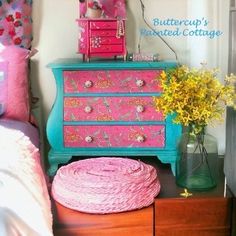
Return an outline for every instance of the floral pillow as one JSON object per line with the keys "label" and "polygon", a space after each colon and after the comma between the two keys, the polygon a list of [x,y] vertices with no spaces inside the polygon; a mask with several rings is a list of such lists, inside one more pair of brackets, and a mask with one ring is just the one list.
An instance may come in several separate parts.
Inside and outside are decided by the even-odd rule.
{"label": "floral pillow", "polygon": [[7,64],[9,63],[5,62],[1,62],[0,60],[0,115],[1,115],[5,112],[7,105]]}
{"label": "floral pillow", "polygon": [[32,20],[31,16],[32,10],[32,0],[0,0],[0,42],[5,45],[15,45],[26,48],[30,48],[32,39]]}

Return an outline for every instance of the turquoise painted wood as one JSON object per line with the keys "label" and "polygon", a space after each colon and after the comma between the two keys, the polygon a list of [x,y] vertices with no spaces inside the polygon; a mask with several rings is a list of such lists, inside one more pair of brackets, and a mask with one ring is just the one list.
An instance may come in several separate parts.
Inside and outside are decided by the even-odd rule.
{"label": "turquoise painted wood", "polygon": [[[126,157],[133,156],[156,156],[164,163],[170,163],[172,168],[173,173],[175,173],[175,163],[177,155],[176,144],[177,140],[181,133],[181,127],[172,123],[172,117],[163,120],[142,120],[140,113],[145,112],[145,103],[144,106],[144,111],[138,112],[135,110],[130,112],[136,112],[137,120],[113,119],[80,120],[80,113],[84,110],[77,110],[81,107],[80,100],[81,97],[86,97],[91,104],[99,97],[104,98],[104,104],[98,104],[99,109],[106,108],[102,115],[113,116],[110,105],[105,102],[107,97],[118,98],[122,105],[122,98],[129,97],[133,103],[133,97],[136,97],[135,102],[143,102],[145,97],[159,96],[162,93],[148,84],[150,81],[150,74],[162,71],[176,66],[176,62],[135,62],[113,61],[100,61],[87,63],[76,59],[60,59],[49,64],[48,67],[51,68],[55,78],[57,90],[56,98],[47,121],[47,137],[51,148],[48,157],[50,167],[48,172],[51,176],[56,173],[59,164],[65,164],[74,156],[79,157],[106,156],[122,156]],[[143,84],[133,88],[129,91],[126,87],[122,85],[119,91],[119,83],[123,83],[126,80],[129,84],[126,85],[131,87],[132,79],[138,83],[143,80]],[[134,128],[142,133],[138,135],[133,142],[130,137],[125,141],[127,131],[132,133]],[[96,87],[99,79],[101,80],[105,79],[108,84],[116,84],[110,90],[109,86]],[[157,146],[155,143],[154,131],[150,131],[150,127],[159,130],[155,134],[157,137]],[[90,84],[94,88],[85,88],[86,80],[89,80]],[[85,136],[92,130],[96,129],[98,126],[98,131],[94,132],[92,136]],[[90,112],[97,112],[98,117],[102,111],[94,110],[88,112],[88,117]],[[70,104],[65,104],[64,98],[70,98]],[[117,112],[126,117],[128,113],[123,114],[123,109]],[[66,114],[72,117],[69,121],[65,120]],[[100,143],[103,136],[106,144]]]}

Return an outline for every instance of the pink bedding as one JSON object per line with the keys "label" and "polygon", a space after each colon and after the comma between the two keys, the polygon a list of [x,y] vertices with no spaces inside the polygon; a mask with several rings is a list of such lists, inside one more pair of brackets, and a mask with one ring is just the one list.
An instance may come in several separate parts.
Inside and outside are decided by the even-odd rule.
{"label": "pink bedding", "polygon": [[[0,0],[0,61],[4,61],[8,63],[7,74],[6,85],[0,87],[7,96],[1,97],[0,104],[2,107],[2,115],[0,121],[0,236],[52,236],[52,218],[50,201],[44,174],[42,168],[39,151],[39,139],[37,129],[28,123],[30,112],[29,108],[28,81],[28,59],[30,52],[32,37],[32,19],[31,15],[32,9],[32,0]],[[1,81],[3,81],[3,68],[0,68]],[[1,119],[3,117],[8,119]]]}
{"label": "pink bedding", "polygon": [[26,49],[15,46],[2,46],[0,43],[0,63],[7,62],[7,71],[6,69],[7,76],[4,91],[7,95],[5,98],[5,104],[6,108],[3,115],[6,118],[24,121],[29,121],[30,114],[29,87],[29,80],[28,76],[29,70],[28,65],[30,53],[31,51]]}
{"label": "pink bedding", "polygon": [[37,130],[30,123],[3,119],[0,122],[0,206],[0,235],[3,236],[25,236],[52,236],[52,222],[51,207],[47,188],[44,174],[41,166],[38,146],[39,142]]}

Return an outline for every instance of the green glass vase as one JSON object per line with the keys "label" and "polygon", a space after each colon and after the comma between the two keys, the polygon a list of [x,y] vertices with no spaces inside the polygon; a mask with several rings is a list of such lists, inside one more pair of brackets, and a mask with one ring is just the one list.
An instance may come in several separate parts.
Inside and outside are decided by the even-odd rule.
{"label": "green glass vase", "polygon": [[210,135],[205,133],[205,127],[196,127],[195,125],[191,125],[187,130],[187,131],[182,134],[178,144],[178,155],[176,163],[176,183],[178,186],[192,190],[197,190],[202,191],[207,190],[213,188],[217,185],[218,173],[218,149],[217,142],[216,138]]}

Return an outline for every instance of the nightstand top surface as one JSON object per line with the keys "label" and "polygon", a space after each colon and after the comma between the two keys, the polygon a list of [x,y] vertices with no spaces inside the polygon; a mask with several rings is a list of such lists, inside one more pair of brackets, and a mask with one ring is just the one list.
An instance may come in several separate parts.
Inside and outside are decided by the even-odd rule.
{"label": "nightstand top surface", "polygon": [[128,61],[118,60],[120,59],[114,60],[93,60],[90,62],[84,62],[80,59],[76,58],[61,58],[63,59],[58,59],[52,62],[47,65],[49,68],[56,69],[66,69],[70,70],[77,69],[114,69],[146,69],[160,69],[168,67],[169,68],[174,67],[178,64],[174,61],[162,61],[152,62],[144,61],[140,62]]}
{"label": "nightstand top surface", "polygon": [[[156,167],[158,176],[159,176],[160,181],[161,185],[161,191],[157,198],[165,199],[166,198],[185,198],[180,195],[180,194],[184,192],[184,188],[178,187],[175,182],[175,175],[174,177],[169,166],[169,164],[165,164],[161,163],[158,159],[152,158],[144,158],[141,160]],[[216,187],[205,191],[193,191],[189,190],[188,192],[194,194],[188,199],[194,198],[198,198],[219,197],[224,197],[225,191],[225,182],[224,184],[225,179],[223,171],[223,167],[224,159],[225,158],[219,157],[218,162],[219,174],[218,179],[218,183]],[[231,196],[231,195],[227,190],[227,196]]]}

